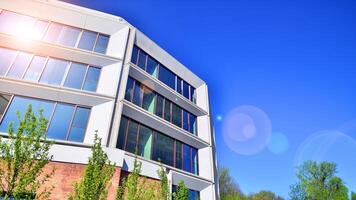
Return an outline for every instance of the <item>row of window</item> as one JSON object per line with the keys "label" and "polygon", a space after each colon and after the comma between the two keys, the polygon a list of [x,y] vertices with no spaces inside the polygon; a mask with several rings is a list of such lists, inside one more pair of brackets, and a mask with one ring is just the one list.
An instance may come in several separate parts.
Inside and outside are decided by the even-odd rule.
{"label": "row of window", "polygon": [[132,63],[138,66],[156,78],[157,78],[171,88],[191,101],[195,103],[196,103],[196,89],[185,81],[176,75],[170,70],[157,61],[141,49],[135,45],[133,49],[131,60]]}
{"label": "row of window", "polygon": [[196,135],[197,131],[196,130],[197,124],[196,126],[197,117],[184,109],[183,109],[174,103],[163,97],[157,93],[130,77],[129,77],[126,88],[125,99],[141,107],[150,112],[155,114],[160,117],[166,120],[187,131]]}
{"label": "row of window", "polygon": [[67,87],[89,91],[96,91],[98,81],[100,74],[100,68],[78,63],[47,57],[39,56],[24,52],[7,49],[0,47],[0,76],[4,76],[31,81],[54,85]]}
{"label": "row of window", "polygon": [[[200,198],[200,192],[198,191],[193,190],[189,189],[189,200],[199,200]],[[177,191],[177,187],[179,186],[173,185],[172,186],[172,194]],[[173,197],[172,198],[173,200]]]}
{"label": "row of window", "polygon": [[156,131],[137,122],[122,116],[117,144],[117,148],[133,153],[136,153],[140,156],[160,162],[194,174],[198,174],[198,160],[197,149]]}
{"label": "row of window", "polygon": [[47,137],[51,139],[65,140],[79,142],[83,142],[89,117],[90,113],[90,109],[89,108],[71,104],[50,101],[30,98],[20,96],[16,96],[5,94],[0,94],[0,132],[7,132],[8,126],[10,122],[12,122],[15,130],[18,126],[18,119],[16,113],[18,111],[23,115],[26,111],[30,104],[36,115],[40,109],[43,109],[43,116],[49,120],[47,130]]}
{"label": "row of window", "polygon": [[33,17],[27,16],[9,11],[3,10],[0,14],[0,32],[2,32],[13,35],[23,38],[28,39],[42,40],[54,43],[63,45],[82,49],[99,53],[105,54],[109,40],[109,36],[98,33],[69,26],[53,22],[42,20],[37,19]]}

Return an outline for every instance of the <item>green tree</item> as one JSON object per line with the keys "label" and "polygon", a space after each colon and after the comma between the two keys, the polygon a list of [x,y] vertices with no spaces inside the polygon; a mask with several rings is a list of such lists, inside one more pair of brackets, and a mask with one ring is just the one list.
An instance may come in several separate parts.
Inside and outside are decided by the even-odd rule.
{"label": "green tree", "polygon": [[356,193],[352,192],[351,195],[351,200],[356,200]]}
{"label": "green tree", "polygon": [[255,194],[249,195],[248,199],[251,200],[283,200],[283,198],[270,191],[261,191]]}
{"label": "green tree", "polygon": [[16,129],[12,121],[8,127],[8,138],[0,138],[0,154],[1,158],[0,173],[0,188],[2,193],[5,194],[5,199],[12,197],[15,199],[29,199],[33,198],[40,199],[48,199],[53,187],[47,183],[54,173],[54,167],[48,173],[43,168],[53,159],[49,152],[52,142],[47,141],[46,136],[46,131],[48,120],[43,115],[43,110],[39,111],[38,115],[35,115],[30,104],[22,118],[18,111],[17,113],[18,121],[19,122]]}
{"label": "green tree", "polygon": [[219,185],[220,199],[223,200],[244,200],[245,198],[238,185],[232,177],[231,177],[229,169],[224,167],[219,166],[218,169],[218,177]]}
{"label": "green tree", "polygon": [[302,165],[298,167],[297,174],[298,182],[291,186],[290,198],[293,200],[348,200],[348,190],[344,184],[341,178],[335,176],[337,169],[336,164],[327,162],[322,162],[319,164],[314,161],[307,161]]}
{"label": "green tree", "polygon": [[165,170],[162,164],[161,165],[160,170],[157,171],[157,173],[161,181],[160,182],[160,188],[161,198],[164,200],[166,200],[170,198],[169,184],[167,175]]}
{"label": "green tree", "polygon": [[74,192],[70,195],[69,200],[105,200],[107,196],[108,189],[110,186],[110,181],[114,173],[115,169],[115,165],[110,162],[107,155],[103,150],[101,146],[101,139],[95,134],[94,144],[92,147],[92,154],[87,165],[83,176],[80,181],[74,184]]}
{"label": "green tree", "polygon": [[173,200],[189,200],[189,190],[185,185],[183,181],[179,181],[176,192],[173,193]]}

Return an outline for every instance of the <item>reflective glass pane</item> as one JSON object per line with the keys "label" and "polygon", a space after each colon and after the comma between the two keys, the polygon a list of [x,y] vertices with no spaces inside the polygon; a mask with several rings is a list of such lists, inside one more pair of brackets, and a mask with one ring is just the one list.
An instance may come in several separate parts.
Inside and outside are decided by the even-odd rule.
{"label": "reflective glass pane", "polygon": [[163,102],[164,100],[162,96],[158,95],[156,97],[156,101],[155,114],[160,117],[163,117]]}
{"label": "reflective glass pane", "polygon": [[46,31],[49,24],[49,22],[40,20],[38,20],[34,26],[32,36],[30,36],[34,39],[35,39],[39,40],[42,39]]}
{"label": "reflective glass pane", "polygon": [[7,132],[8,124],[11,122],[15,123],[14,124],[15,131],[18,125],[18,119],[15,112],[19,111],[22,117],[27,110],[28,106],[28,105],[32,104],[32,110],[34,111],[35,115],[38,115],[38,111],[43,108],[43,116],[48,119],[49,119],[50,115],[51,114],[53,109],[54,103],[52,102],[41,100],[27,98],[23,97],[15,96],[12,101],[1,123],[0,127],[0,131],[3,132]]}
{"label": "reflective glass pane", "polygon": [[190,113],[189,120],[189,124],[190,128],[189,126],[189,131],[194,134],[196,134],[196,116],[195,116],[191,114]]}
{"label": "reflective glass pane", "polygon": [[21,21],[21,15],[19,15],[15,13],[6,11],[2,11],[0,15],[0,31],[3,32],[11,34],[12,31],[18,22]]}
{"label": "reflective glass pane", "polygon": [[132,95],[134,84],[134,79],[133,79],[130,77],[129,76],[127,83],[125,94],[125,99],[129,101],[131,101],[132,97]]}
{"label": "reflective glass pane", "polygon": [[197,174],[198,174],[198,153],[196,149],[194,148],[192,148],[192,173]]}
{"label": "reflective glass pane", "polygon": [[64,86],[79,89],[81,89],[85,74],[87,67],[88,66],[83,64],[77,63],[72,63],[68,72]]}
{"label": "reflective glass pane", "polygon": [[196,103],[196,89],[194,87],[190,86],[190,100],[194,103]]}
{"label": "reflective glass pane", "polygon": [[153,160],[155,160],[171,166],[173,166],[174,162],[174,140],[171,138],[162,134],[158,133],[156,133],[155,144],[153,145],[154,151]]}
{"label": "reflective glass pane", "polygon": [[129,124],[128,134],[127,136],[126,151],[133,153],[135,153],[136,149],[137,134],[138,128],[138,124],[135,122],[131,120]]}
{"label": "reflective glass pane", "polygon": [[105,54],[106,52],[107,46],[109,41],[109,37],[101,34],[99,34],[98,38],[95,45],[94,51],[96,52]]}
{"label": "reflective glass pane", "polygon": [[155,77],[157,77],[158,73],[158,62],[154,59],[152,57],[148,56],[147,60],[147,64],[146,71],[150,74]]}
{"label": "reflective glass pane", "polygon": [[30,63],[33,56],[32,54],[24,53],[25,52],[20,52],[17,56],[10,69],[7,75],[8,77],[17,78],[21,78],[24,73],[26,69]]}
{"label": "reflective glass pane", "polygon": [[160,64],[159,73],[159,80],[166,84],[166,85],[170,87],[174,90],[175,90],[175,74],[169,70],[165,67],[161,65]]}
{"label": "reflective glass pane", "polygon": [[143,108],[148,111],[152,113],[154,113],[155,101],[155,93],[151,90],[147,88],[144,88],[143,99]]}
{"label": "reflective glass pane", "polygon": [[100,76],[100,68],[95,67],[91,66],[90,66],[87,73],[83,88],[83,90],[91,91],[95,92],[97,88],[98,81]]}
{"label": "reflective glass pane", "polygon": [[57,42],[62,45],[74,47],[75,46],[79,35],[81,30],[77,28],[67,26],[63,26],[62,30]]}
{"label": "reflective glass pane", "polygon": [[188,100],[190,96],[189,95],[189,84],[187,82],[183,81],[183,96],[187,98]]}
{"label": "reflective glass pane", "polygon": [[172,106],[172,120],[173,124],[175,124],[177,126],[182,127],[182,109],[178,106],[176,104],[172,104],[173,108]]}
{"label": "reflective glass pane", "polygon": [[191,147],[185,144],[183,144],[183,170],[189,172],[191,172]]}
{"label": "reflective glass pane", "polygon": [[97,37],[97,33],[90,31],[83,31],[83,32],[80,39],[78,46],[78,48],[87,50],[92,51]]}
{"label": "reflective glass pane", "polygon": [[116,148],[118,148],[124,150],[125,139],[126,137],[126,132],[128,123],[128,119],[127,118],[122,116],[121,119],[119,132],[118,139],[116,146]]}
{"label": "reflective glass pane", "polygon": [[46,58],[41,56],[35,56],[32,60],[30,65],[25,74],[24,79],[26,80],[37,81],[39,78],[46,61]]}
{"label": "reflective glass pane", "polygon": [[5,111],[5,109],[6,109],[11,98],[11,96],[9,95],[1,94],[0,92],[0,121]]}
{"label": "reflective glass pane", "polygon": [[60,85],[64,76],[66,69],[69,63],[70,62],[66,61],[50,58],[48,61],[40,80],[41,83],[43,83],[55,85]]}
{"label": "reflective glass pane", "polygon": [[54,43],[57,42],[58,38],[60,37],[61,31],[63,27],[64,26],[56,23],[51,23],[44,38],[45,41],[52,42]]}
{"label": "reflective glass pane", "polygon": [[182,94],[182,79],[178,77],[177,78],[176,91],[180,94]]}
{"label": "reflective glass pane", "polygon": [[180,143],[182,142],[176,141],[176,166],[174,167],[181,169],[182,169],[182,155],[183,157],[182,150],[182,145],[184,144]]}
{"label": "reflective glass pane", "polygon": [[140,83],[136,81],[135,84],[134,89],[133,100],[132,102],[137,105],[140,106],[141,106],[141,100],[142,96],[141,98],[142,90],[141,85]]}
{"label": "reflective glass pane", "polygon": [[152,140],[152,130],[145,126],[141,125],[140,126],[140,132],[138,146],[138,155],[139,155],[148,159],[150,159],[151,154]]}
{"label": "reflective glass pane", "polygon": [[68,139],[69,141],[82,142],[83,142],[87,125],[89,117],[90,111],[90,109],[81,107],[77,107],[73,121],[71,125],[71,127]]}
{"label": "reflective glass pane", "polygon": [[28,34],[32,29],[36,21],[36,19],[28,16],[26,16],[12,12],[7,11],[3,11],[1,14],[0,19],[0,32],[3,32],[21,37],[22,38],[28,38]]}
{"label": "reflective glass pane", "polygon": [[187,111],[183,110],[183,120],[182,118],[183,123],[183,127],[182,128],[187,131],[189,131],[189,116]]}
{"label": "reflective glass pane", "polygon": [[58,103],[57,105],[48,129],[47,136],[49,138],[53,139],[66,140],[67,133],[70,125],[74,110],[74,106],[73,105],[65,104]]}
{"label": "reflective glass pane", "polygon": [[147,54],[141,50],[140,50],[139,54],[138,63],[137,65],[144,70],[145,70],[146,62],[146,60]]}
{"label": "reflective glass pane", "polygon": [[139,51],[137,46],[134,46],[132,52],[131,61],[133,64],[137,64],[138,52]]}
{"label": "reflective glass pane", "polygon": [[16,55],[16,51],[11,50],[3,48],[0,48],[0,76],[4,76],[7,71],[12,63]]}
{"label": "reflective glass pane", "polygon": [[169,100],[165,99],[164,108],[164,119],[170,122],[171,122],[171,102]]}

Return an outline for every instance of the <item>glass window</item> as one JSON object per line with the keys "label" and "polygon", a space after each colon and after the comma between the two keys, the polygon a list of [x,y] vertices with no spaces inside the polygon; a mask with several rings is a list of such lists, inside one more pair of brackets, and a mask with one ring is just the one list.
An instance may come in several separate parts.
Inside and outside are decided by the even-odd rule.
{"label": "glass window", "polygon": [[127,83],[125,94],[125,99],[129,101],[133,100],[132,99],[132,95],[134,84],[134,79],[133,79],[130,77],[129,76]]}
{"label": "glass window", "polygon": [[32,29],[36,19],[34,18],[22,15],[12,12],[6,11],[2,11],[0,18],[0,32],[4,32],[9,34],[23,36],[24,31],[29,31]]}
{"label": "glass window", "polygon": [[182,122],[183,120],[182,128],[187,131],[189,131],[189,115],[187,111],[185,110],[183,110],[183,118]]}
{"label": "glass window", "polygon": [[87,50],[92,51],[97,37],[98,33],[97,33],[90,31],[83,31],[83,32],[80,39],[78,46],[78,48]]}
{"label": "glass window", "polygon": [[0,48],[0,76],[4,76],[7,71],[9,67],[12,63],[16,55],[16,51],[11,50],[3,48]]}
{"label": "glass window", "polygon": [[135,84],[134,89],[133,100],[132,102],[137,105],[140,106],[141,106],[141,100],[142,96],[141,98],[142,90],[141,85],[140,83],[136,81]]}
{"label": "glass window", "polygon": [[155,93],[151,90],[145,87],[144,89],[143,98],[143,108],[148,111],[152,113],[154,113],[155,99]]}
{"label": "glass window", "polygon": [[190,128],[189,126],[189,131],[194,134],[196,134],[196,116],[195,116],[191,114],[189,116],[189,124]]}
{"label": "glass window", "polygon": [[171,102],[169,100],[165,99],[164,108],[164,119],[170,122],[171,122]]}
{"label": "glass window", "polygon": [[138,146],[138,155],[139,155],[148,159],[150,159],[151,154],[152,140],[152,130],[145,126],[141,125],[140,126],[140,130]]}
{"label": "glass window", "polygon": [[129,127],[128,132],[126,146],[126,151],[133,153],[135,153],[136,149],[137,134],[138,128],[138,124],[135,122],[131,120],[129,123]]}
{"label": "glass window", "polygon": [[61,33],[61,31],[63,26],[59,24],[55,23],[51,23],[44,38],[45,41],[56,43],[58,39]]}
{"label": "glass window", "polygon": [[197,149],[193,148],[192,149],[192,173],[197,174],[198,174],[198,154]]}
{"label": "glass window", "polygon": [[182,79],[179,77],[177,77],[176,91],[180,94],[182,94]]}
{"label": "glass window", "polygon": [[27,53],[21,52],[17,55],[17,56],[10,69],[7,75],[9,77],[18,78],[22,78],[23,75],[26,69],[31,61],[33,55]]}
{"label": "glass window", "polygon": [[132,63],[136,65],[137,64],[138,52],[139,50],[137,46],[135,45],[133,48],[132,52],[131,61]]}
{"label": "glass window", "polygon": [[60,34],[58,39],[58,43],[63,45],[68,46],[74,47],[75,46],[79,35],[81,30],[80,29],[68,26],[63,26]]}
{"label": "glass window", "polygon": [[147,62],[147,66],[146,71],[153,76],[157,78],[158,72],[158,62],[154,59],[152,57],[148,56]]}
{"label": "glass window", "polygon": [[163,102],[164,100],[162,96],[157,94],[156,97],[156,103],[155,114],[160,117],[163,117]]}
{"label": "glass window", "polygon": [[97,67],[90,66],[87,73],[83,88],[83,90],[92,91],[96,91],[101,69]]}
{"label": "glass window", "polygon": [[173,166],[174,162],[174,140],[171,138],[162,134],[158,133],[156,133],[155,143],[153,147],[154,149],[154,151],[153,160],[161,162],[168,165]]}
{"label": "glass window", "polygon": [[64,74],[69,63],[70,62],[66,61],[55,59],[50,58],[47,64],[41,77],[40,82],[43,83],[55,85],[60,85],[62,81]]}
{"label": "glass window", "polygon": [[159,80],[166,84],[168,86],[175,90],[175,75],[169,70],[165,67],[161,65],[160,64],[159,73]]}
{"label": "glass window", "polygon": [[39,78],[46,61],[46,58],[41,56],[34,56],[29,67],[26,72],[24,78],[26,80],[37,81]]}
{"label": "glass window", "polygon": [[82,142],[83,142],[87,125],[89,117],[90,111],[90,109],[81,107],[77,107],[73,121],[71,125],[71,127],[68,138],[69,141]]}
{"label": "glass window", "polygon": [[34,39],[38,40],[42,39],[46,31],[49,24],[49,22],[40,20],[37,20],[37,21],[33,29],[34,30],[31,37]]}
{"label": "glass window", "polygon": [[183,81],[183,96],[187,98],[188,100],[190,96],[189,95],[189,84],[187,82]]}
{"label": "glass window", "polygon": [[182,109],[178,106],[176,104],[172,104],[173,108],[172,106],[172,120],[173,124],[175,124],[177,126],[182,127]]}
{"label": "glass window", "polygon": [[185,144],[183,144],[183,170],[189,172],[191,172],[191,147]]}
{"label": "glass window", "polygon": [[73,114],[74,110],[74,106],[72,105],[67,104],[57,103],[53,116],[48,129],[47,136],[49,138],[54,139],[65,140],[67,139],[67,135],[70,124]]}
{"label": "glass window", "polygon": [[118,139],[116,146],[116,148],[118,148],[124,150],[125,139],[126,137],[126,132],[128,123],[128,119],[126,117],[122,116],[121,119],[119,132]]}
{"label": "glass window", "polygon": [[190,190],[189,191],[189,200],[199,200],[200,198],[200,193],[198,191]]}
{"label": "glass window", "polygon": [[105,54],[106,52],[107,46],[109,41],[109,37],[105,35],[99,34],[98,38],[95,45],[94,51],[96,52]]}
{"label": "glass window", "polygon": [[176,158],[175,165],[176,165],[175,167],[179,169],[182,169],[182,155],[183,157],[182,150],[182,145],[184,144],[180,143],[182,142],[176,141]]}
{"label": "glass window", "polygon": [[65,81],[64,86],[79,89],[81,89],[84,77],[86,72],[87,67],[88,66],[83,64],[77,63],[72,63],[69,70],[68,74]]}
{"label": "glass window", "polygon": [[17,129],[18,123],[18,119],[16,113],[18,111],[20,112],[21,116],[27,111],[28,105],[32,104],[32,109],[36,116],[37,114],[38,116],[38,111],[43,108],[43,116],[48,119],[49,119],[50,115],[51,114],[53,109],[54,103],[52,102],[41,100],[27,98],[23,97],[15,96],[12,101],[5,115],[4,116],[0,126],[0,131],[3,132],[7,132],[7,129],[10,122],[14,122],[14,129]]}
{"label": "glass window", "polygon": [[140,50],[139,52],[138,63],[137,65],[144,70],[145,70],[146,63],[146,59],[147,55],[144,51]]}
{"label": "glass window", "polygon": [[1,120],[3,115],[8,105],[11,98],[11,96],[9,95],[1,94],[0,92],[0,122]]}
{"label": "glass window", "polygon": [[190,100],[194,103],[196,103],[196,89],[192,86],[190,86]]}

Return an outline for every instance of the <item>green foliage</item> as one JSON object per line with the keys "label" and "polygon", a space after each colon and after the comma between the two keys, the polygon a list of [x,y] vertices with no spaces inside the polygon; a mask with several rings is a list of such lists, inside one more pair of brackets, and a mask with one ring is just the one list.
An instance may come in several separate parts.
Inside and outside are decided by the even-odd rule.
{"label": "green foliage", "polygon": [[[15,130],[12,121],[9,125],[8,130],[8,139],[4,138],[0,138],[0,154],[1,158],[0,173],[0,186],[1,192],[14,198],[15,199],[30,199],[36,197],[36,199],[48,199],[53,186],[45,187],[48,181],[54,174],[54,168],[48,173],[44,171],[44,167],[52,160],[52,156],[49,155],[49,150],[52,144],[52,143],[46,140],[46,131],[48,120],[43,117],[43,110],[40,110],[37,117],[32,110],[32,106],[30,104],[22,119],[19,112],[17,112],[18,120],[19,121],[17,129]],[[41,191],[38,190],[41,186]],[[7,195],[5,199],[9,198]]]}
{"label": "green foliage", "polygon": [[297,174],[298,182],[291,186],[290,198],[293,200],[348,200],[348,190],[341,179],[335,176],[336,172],[337,172],[335,163],[322,162],[319,164],[313,161],[308,161],[301,165],[298,169]]}
{"label": "green foliage", "polygon": [[255,194],[251,194],[248,198],[250,200],[283,200],[283,198],[279,196],[278,196],[272,192],[270,191],[261,191]]}
{"label": "green foliage", "polygon": [[168,178],[165,170],[162,165],[161,166],[160,170],[157,171],[157,173],[161,181],[160,182],[161,199],[165,200],[170,198],[170,194]]}
{"label": "green foliage", "polygon": [[173,200],[189,200],[189,190],[185,185],[183,181],[179,181],[177,188],[177,191],[173,193]]}
{"label": "green foliage", "polygon": [[233,179],[230,174],[230,172],[228,168],[223,167],[219,166],[218,169],[218,179],[219,183],[220,199],[223,200],[238,200],[243,199],[243,195],[239,187]]}
{"label": "green foliage", "polygon": [[351,195],[351,200],[356,200],[356,193],[352,192]]}
{"label": "green foliage", "polygon": [[74,184],[74,191],[69,198],[71,200],[105,200],[107,196],[108,190],[110,186],[110,181],[114,173],[115,169],[115,165],[110,162],[106,153],[102,150],[101,143],[101,139],[99,139],[96,132],[94,142],[92,149],[92,154],[87,165],[83,176],[80,181]]}

